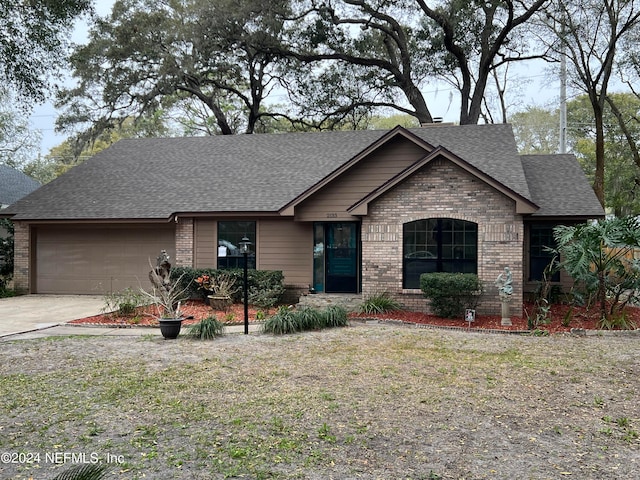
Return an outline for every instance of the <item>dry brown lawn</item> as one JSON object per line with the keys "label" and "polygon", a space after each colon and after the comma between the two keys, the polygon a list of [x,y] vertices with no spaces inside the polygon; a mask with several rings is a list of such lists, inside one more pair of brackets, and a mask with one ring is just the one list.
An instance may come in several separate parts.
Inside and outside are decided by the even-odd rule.
{"label": "dry brown lawn", "polygon": [[640,336],[636,334],[579,337],[565,336],[539,337],[468,333],[384,325],[357,324],[352,327],[278,337],[263,334],[229,335],[213,341],[195,341],[183,336],[173,342],[154,337],[71,337],[0,342],[0,478],[47,480],[79,461],[109,463],[108,478],[139,479],[546,479],[631,479],[640,473]]}

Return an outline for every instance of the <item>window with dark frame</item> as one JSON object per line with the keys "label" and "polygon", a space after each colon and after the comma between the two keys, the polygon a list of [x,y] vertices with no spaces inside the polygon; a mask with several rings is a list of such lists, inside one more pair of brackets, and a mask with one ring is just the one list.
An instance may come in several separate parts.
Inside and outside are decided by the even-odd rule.
{"label": "window with dark frame", "polygon": [[256,239],[256,221],[218,221],[218,231],[217,246],[218,250],[217,259],[217,269],[231,269],[244,267],[244,258],[240,248],[240,241],[246,236],[254,244],[252,250],[247,257],[249,269],[256,269],[256,263],[255,247]]}
{"label": "window with dark frame", "polygon": [[[554,225],[531,225],[530,232],[529,265],[529,281],[542,281],[545,268],[549,265],[553,257],[552,253],[548,251],[547,247],[553,249],[557,246],[553,233]],[[560,272],[558,271],[553,274],[550,280],[556,282],[560,282]]]}
{"label": "window with dark frame", "polygon": [[437,272],[462,273],[477,273],[477,261],[478,227],[476,223],[463,220],[448,218],[430,218],[407,223],[403,225],[403,289],[420,289],[420,274],[425,273]]}

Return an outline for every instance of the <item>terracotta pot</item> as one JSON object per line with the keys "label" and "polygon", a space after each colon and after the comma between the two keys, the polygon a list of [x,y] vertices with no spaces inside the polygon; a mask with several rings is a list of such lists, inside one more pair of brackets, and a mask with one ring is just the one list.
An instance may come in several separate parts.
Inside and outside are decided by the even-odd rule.
{"label": "terracotta pot", "polygon": [[180,333],[182,321],[185,320],[182,318],[159,318],[160,329],[162,334],[165,339],[176,339]]}
{"label": "terracotta pot", "polygon": [[231,297],[227,295],[208,295],[209,304],[213,310],[222,311],[226,312],[233,303]]}

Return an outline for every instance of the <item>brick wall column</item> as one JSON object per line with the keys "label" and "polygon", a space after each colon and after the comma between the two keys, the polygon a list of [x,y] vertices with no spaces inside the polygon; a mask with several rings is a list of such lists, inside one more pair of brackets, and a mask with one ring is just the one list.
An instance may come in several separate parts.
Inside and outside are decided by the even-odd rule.
{"label": "brick wall column", "polygon": [[25,294],[30,292],[30,230],[29,225],[22,222],[14,222],[14,274],[13,278],[14,284],[14,288],[18,293]]}
{"label": "brick wall column", "polygon": [[179,218],[176,227],[176,253],[175,266],[186,267],[194,267],[194,222],[192,218]]}

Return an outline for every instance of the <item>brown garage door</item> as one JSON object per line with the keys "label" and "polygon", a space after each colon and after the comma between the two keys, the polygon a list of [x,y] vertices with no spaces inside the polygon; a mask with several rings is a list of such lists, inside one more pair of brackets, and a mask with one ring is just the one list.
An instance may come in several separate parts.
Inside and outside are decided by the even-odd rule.
{"label": "brown garage door", "polygon": [[37,228],[35,237],[36,247],[34,292],[38,293],[57,294],[101,294],[121,291],[127,287],[137,289],[141,286],[148,288],[149,258],[155,265],[155,259],[161,249],[167,250],[173,260],[175,256],[175,235],[173,225],[121,226],[115,227],[97,226],[93,227],[45,226]]}

